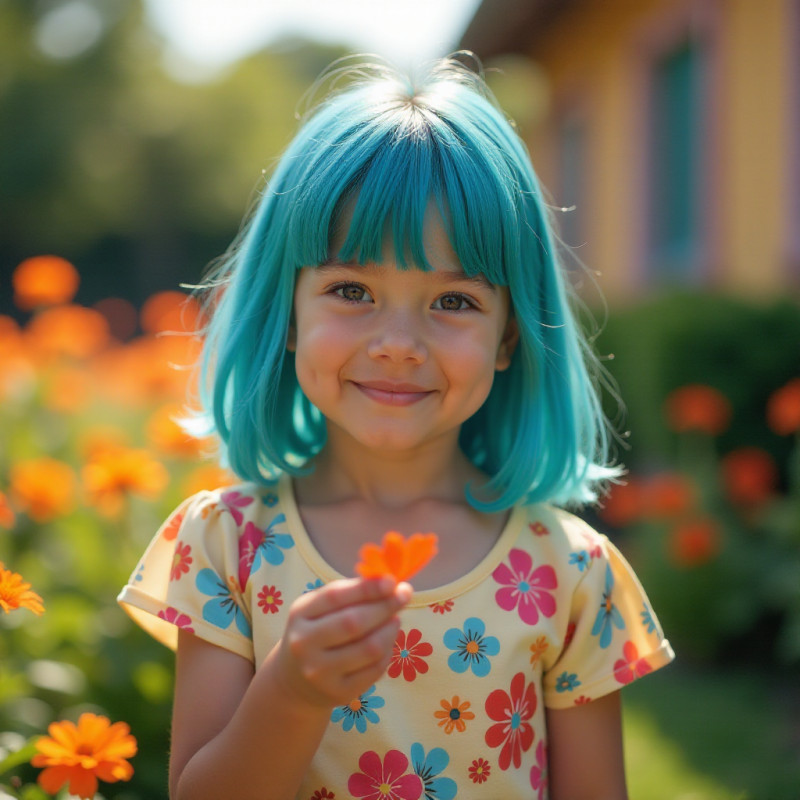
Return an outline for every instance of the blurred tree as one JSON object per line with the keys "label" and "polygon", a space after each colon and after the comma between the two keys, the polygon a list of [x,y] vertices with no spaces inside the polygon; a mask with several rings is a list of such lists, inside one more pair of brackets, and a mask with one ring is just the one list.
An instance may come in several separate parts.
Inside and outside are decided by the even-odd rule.
{"label": "blurred tree", "polygon": [[345,50],[291,39],[246,59],[207,84],[180,83],[163,69],[165,44],[149,25],[140,0],[0,0],[0,219],[5,230],[0,241],[0,313],[11,313],[10,272],[23,257],[50,252],[66,257],[78,266],[83,279],[77,300],[89,304],[112,294],[140,302],[153,291],[197,280],[206,264],[225,249],[238,227],[251,196],[261,183],[261,172],[287,144],[295,128],[294,112],[299,98],[325,66]]}

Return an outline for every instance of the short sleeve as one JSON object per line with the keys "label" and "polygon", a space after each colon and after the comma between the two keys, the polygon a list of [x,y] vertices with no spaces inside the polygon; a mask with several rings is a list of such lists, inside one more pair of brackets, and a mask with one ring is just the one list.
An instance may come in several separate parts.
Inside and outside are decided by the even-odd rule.
{"label": "short sleeve", "polygon": [[604,536],[591,532],[591,546],[585,553],[588,558],[580,580],[573,590],[567,633],[561,653],[543,676],[544,703],[549,708],[565,708],[597,699],[669,663],[675,656],[665,637],[642,586],[631,567],[616,547]]}
{"label": "short sleeve", "polygon": [[202,492],[181,504],[159,529],[118,598],[118,602],[137,624],[163,644],[173,649],[177,647],[178,629],[184,629],[213,644],[252,660],[254,659],[250,616],[238,578],[238,539],[236,525],[231,515],[220,513],[217,496],[209,492]]}

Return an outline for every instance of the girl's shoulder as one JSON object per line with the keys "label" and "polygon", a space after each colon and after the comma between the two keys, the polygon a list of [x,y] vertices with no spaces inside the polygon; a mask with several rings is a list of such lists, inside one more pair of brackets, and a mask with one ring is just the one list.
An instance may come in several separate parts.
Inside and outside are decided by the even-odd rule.
{"label": "girl's shoulder", "polygon": [[521,505],[525,521],[517,541],[521,543],[527,542],[538,549],[554,550],[559,552],[592,551],[605,547],[608,541],[607,537],[598,531],[584,519],[559,507],[544,503]]}

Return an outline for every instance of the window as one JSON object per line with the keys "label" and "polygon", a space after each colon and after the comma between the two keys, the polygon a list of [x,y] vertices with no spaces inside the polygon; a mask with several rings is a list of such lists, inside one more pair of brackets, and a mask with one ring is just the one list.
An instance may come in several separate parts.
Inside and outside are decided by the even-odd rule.
{"label": "window", "polygon": [[681,283],[691,282],[702,251],[704,225],[703,221],[704,167],[703,148],[706,111],[704,92],[704,55],[698,42],[690,41],[667,53],[654,64],[652,78],[649,148],[650,182],[648,248],[649,260],[653,276],[658,282]]}

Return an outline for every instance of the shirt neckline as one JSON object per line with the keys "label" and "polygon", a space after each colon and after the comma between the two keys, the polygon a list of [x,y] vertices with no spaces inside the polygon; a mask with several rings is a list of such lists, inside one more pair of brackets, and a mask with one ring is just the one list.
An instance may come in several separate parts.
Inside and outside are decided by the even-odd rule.
{"label": "shirt neckline", "polygon": [[[514,506],[504,527],[493,546],[483,559],[469,572],[453,581],[430,589],[415,591],[408,607],[423,607],[457,597],[488,577],[502,561],[519,535],[527,516],[525,508],[520,505]],[[280,506],[286,517],[289,529],[299,553],[318,576],[326,582],[346,577],[331,566],[319,552],[311,540],[301,519],[297,505],[291,476],[285,474],[279,479],[278,492]]]}

